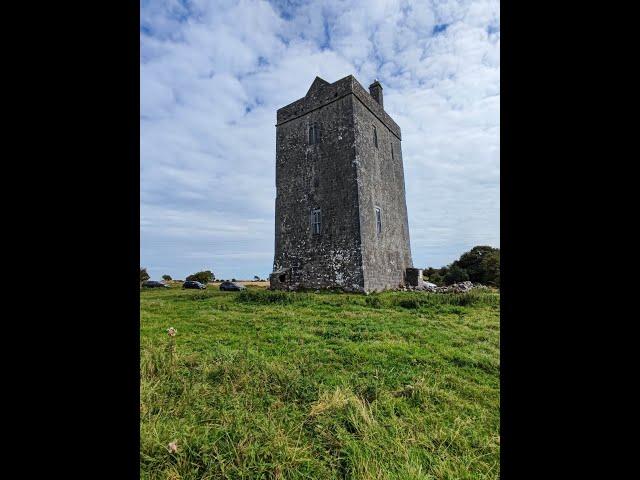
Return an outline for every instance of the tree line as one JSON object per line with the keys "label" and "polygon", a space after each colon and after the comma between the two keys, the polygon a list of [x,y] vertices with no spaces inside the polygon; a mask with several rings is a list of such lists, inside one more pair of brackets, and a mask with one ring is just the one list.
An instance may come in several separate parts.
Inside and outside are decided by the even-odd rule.
{"label": "tree line", "polygon": [[[185,281],[197,281],[201,283],[206,284],[212,282],[216,279],[214,273],[209,270],[197,272],[186,277]],[[150,279],[150,276],[145,268],[140,267],[140,283],[144,282]],[[166,274],[161,276],[164,281],[171,281],[172,277]],[[259,276],[255,274],[254,281],[259,281],[261,280]],[[234,282],[237,280],[234,278],[230,281]]]}
{"label": "tree line", "polygon": [[423,277],[428,281],[438,285],[448,285],[465,281],[469,281],[489,286],[500,287],[500,249],[487,246],[475,246],[469,251],[462,254],[459,259],[444,267],[438,268],[429,267],[423,270]]}
{"label": "tree line", "polygon": [[[197,272],[186,277],[185,281],[197,281],[204,284],[215,281],[215,276],[213,272],[209,270],[203,271]],[[141,283],[149,280],[150,276],[145,268],[140,267],[140,281]],[[168,281],[172,280],[172,276],[164,274],[162,277],[163,280]]]}
{"label": "tree line", "polygon": [[[423,270],[424,279],[437,285],[449,285],[466,281],[500,288],[500,249],[489,246],[475,246],[469,251],[462,254],[459,259],[448,265],[440,268],[429,267]],[[207,270],[194,273],[186,277],[186,281],[196,281],[206,284],[215,280],[213,271]],[[144,282],[150,278],[145,268],[140,268],[140,283]],[[166,281],[172,280],[168,274],[161,277]],[[253,280],[259,280],[259,276],[255,276]]]}

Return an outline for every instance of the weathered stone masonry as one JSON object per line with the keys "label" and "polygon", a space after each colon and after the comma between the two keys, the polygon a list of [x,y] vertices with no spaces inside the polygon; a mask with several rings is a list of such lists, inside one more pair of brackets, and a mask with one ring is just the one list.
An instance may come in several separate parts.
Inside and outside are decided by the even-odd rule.
{"label": "weathered stone masonry", "polygon": [[400,129],[382,107],[382,87],[376,80],[368,93],[351,75],[330,84],[317,76],[304,98],[278,110],[276,130],[276,212],[274,270],[270,278],[272,288],[284,289],[307,288],[339,288],[349,291],[374,291],[397,287],[413,280],[415,275],[406,276],[407,268],[412,267],[405,196]]}

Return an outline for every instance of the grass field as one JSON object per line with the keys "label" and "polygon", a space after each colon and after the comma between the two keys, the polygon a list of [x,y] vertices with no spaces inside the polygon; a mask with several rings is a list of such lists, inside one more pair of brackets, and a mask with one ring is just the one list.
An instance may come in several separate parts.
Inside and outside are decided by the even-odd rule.
{"label": "grass field", "polygon": [[[455,295],[395,292],[367,296],[329,293],[312,294],[270,292],[252,286],[244,293],[223,292],[210,287],[206,290],[156,289],[141,291],[140,478],[193,479],[499,479],[500,438],[499,433],[499,293],[481,292]],[[178,329],[175,338],[166,334],[169,326]],[[168,443],[176,442],[177,452],[169,452]]]}

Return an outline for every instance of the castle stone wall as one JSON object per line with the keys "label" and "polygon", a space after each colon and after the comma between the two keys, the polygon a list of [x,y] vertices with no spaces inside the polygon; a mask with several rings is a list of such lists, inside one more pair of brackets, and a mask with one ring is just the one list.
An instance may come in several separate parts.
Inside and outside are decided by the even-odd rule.
{"label": "castle stone wall", "polygon": [[[360,226],[365,290],[374,291],[397,287],[406,283],[405,273],[407,268],[412,266],[405,195],[404,177],[402,161],[401,142],[383,123],[357,100],[354,104],[354,120],[356,144],[356,163],[358,167],[358,178]],[[380,233],[377,232],[376,207],[380,208],[382,229]],[[376,128],[378,147],[374,143],[374,125]],[[391,150],[392,146],[395,152],[392,157]]]}
{"label": "castle stone wall", "polygon": [[[305,97],[278,110],[276,130],[276,208],[274,272],[271,276],[271,288],[339,288],[349,291],[372,291],[398,287],[406,283],[406,269],[412,266],[405,195],[400,128],[352,75],[330,84],[319,78],[314,81]],[[323,231],[318,235],[313,233],[311,219],[313,209],[321,209]],[[312,123],[320,127],[320,143],[309,142],[309,127]],[[376,206],[381,210],[382,231],[378,234],[376,226]],[[373,125],[378,135],[378,149],[373,143]]]}
{"label": "castle stone wall", "polygon": [[[354,157],[353,99],[350,95],[277,126],[276,146],[276,234],[274,267],[277,277],[285,274],[286,281],[281,285],[277,281],[275,286],[280,288],[297,287],[313,288],[336,287],[352,291],[363,291],[364,284],[361,263],[358,205],[358,190],[356,184],[356,169],[352,161]],[[321,209],[322,221],[320,236],[312,233],[311,214],[313,209]],[[321,143],[309,145],[308,132],[311,122],[320,126]]]}

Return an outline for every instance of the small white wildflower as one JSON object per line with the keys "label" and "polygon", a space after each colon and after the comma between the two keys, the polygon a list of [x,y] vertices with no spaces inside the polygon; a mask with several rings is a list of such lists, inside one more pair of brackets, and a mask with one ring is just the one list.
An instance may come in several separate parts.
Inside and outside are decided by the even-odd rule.
{"label": "small white wildflower", "polygon": [[168,443],[168,449],[170,453],[177,453],[178,446],[176,441],[175,441]]}
{"label": "small white wildflower", "polygon": [[176,335],[177,331],[175,328],[171,327],[167,330],[169,336],[174,337]]}

